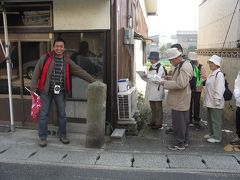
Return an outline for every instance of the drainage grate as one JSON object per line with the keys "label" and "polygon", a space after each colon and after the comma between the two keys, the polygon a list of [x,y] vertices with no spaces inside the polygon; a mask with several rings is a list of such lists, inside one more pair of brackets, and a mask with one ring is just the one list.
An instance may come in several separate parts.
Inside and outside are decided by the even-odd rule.
{"label": "drainage grate", "polygon": [[0,150],[0,154],[1,154],[5,153],[9,148],[10,150],[10,147],[8,148],[1,151]]}
{"label": "drainage grate", "polygon": [[28,157],[28,159],[35,155],[37,152],[36,150],[35,152],[31,153]]}
{"label": "drainage grate", "polygon": [[132,159],[131,157],[131,167],[134,167],[134,164],[135,160],[134,155]]}
{"label": "drainage grate", "polygon": [[232,155],[233,157],[233,159],[234,157],[240,166],[240,158],[239,160],[236,156]]}
{"label": "drainage grate", "polygon": [[62,158],[61,160],[65,159],[68,155],[69,154],[65,154]]}
{"label": "drainage grate", "polygon": [[207,165],[206,161],[203,159],[200,161],[205,165],[208,170],[209,167]]}
{"label": "drainage grate", "polygon": [[96,165],[97,161],[99,160],[101,156],[100,153],[98,153],[96,159],[96,160],[94,164]]}
{"label": "drainage grate", "polygon": [[170,160],[167,154],[166,156],[167,160],[166,161],[169,167],[170,168],[171,168],[170,165]]}

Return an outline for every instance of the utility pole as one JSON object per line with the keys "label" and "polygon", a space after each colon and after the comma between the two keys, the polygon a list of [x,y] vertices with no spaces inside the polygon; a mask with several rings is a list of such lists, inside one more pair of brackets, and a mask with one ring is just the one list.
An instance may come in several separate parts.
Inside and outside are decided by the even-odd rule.
{"label": "utility pole", "polygon": [[[6,14],[6,10],[4,6],[4,0],[1,0],[1,9],[3,17],[4,32],[5,44],[5,57],[7,66],[7,70],[8,86],[9,98],[9,102],[10,116],[11,124],[10,129],[11,127],[11,132],[14,132],[15,130],[14,120],[13,111],[12,94],[11,76],[12,70],[11,72],[12,64],[11,59],[9,55],[10,44],[8,38],[7,18]],[[4,49],[3,50],[4,52]]]}

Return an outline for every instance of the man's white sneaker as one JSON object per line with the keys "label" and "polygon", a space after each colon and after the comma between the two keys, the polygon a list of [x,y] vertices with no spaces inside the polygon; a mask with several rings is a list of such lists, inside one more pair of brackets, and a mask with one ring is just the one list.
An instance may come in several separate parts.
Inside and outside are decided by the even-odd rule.
{"label": "man's white sneaker", "polygon": [[205,137],[203,138],[208,139],[212,137],[213,136],[209,134],[203,136]]}
{"label": "man's white sneaker", "polygon": [[211,138],[207,139],[207,142],[212,143],[220,143],[221,141],[217,139]]}

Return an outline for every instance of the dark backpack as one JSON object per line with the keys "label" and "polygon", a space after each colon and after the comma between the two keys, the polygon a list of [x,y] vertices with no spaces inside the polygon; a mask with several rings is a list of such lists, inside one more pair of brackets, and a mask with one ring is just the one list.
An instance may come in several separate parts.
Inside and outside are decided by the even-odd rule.
{"label": "dark backpack", "polygon": [[[161,63],[158,63],[155,67],[154,69],[152,66],[151,66],[149,70],[149,71],[154,70],[156,70],[157,74],[158,74],[160,66],[161,66]],[[164,72],[165,70],[165,75],[167,75],[167,71],[163,65]],[[158,87],[158,92],[160,89],[160,84]]]}
{"label": "dark backpack", "polygon": [[168,74],[167,70],[164,65],[163,67],[165,74],[166,77]]}
{"label": "dark backpack", "polygon": [[[225,90],[223,96],[225,101],[230,101],[232,99],[232,95],[233,95],[228,86],[228,83],[226,79],[225,80]],[[220,72],[222,71],[218,71],[216,74],[215,79],[216,79],[219,72]]]}
{"label": "dark backpack", "polygon": [[[154,70],[158,71],[157,72],[157,75],[159,70],[159,69],[161,65],[161,63],[158,63],[155,67],[154,69],[152,66],[151,66],[149,70],[149,71]],[[163,65],[163,69],[165,73],[165,77],[167,75],[167,71],[165,67]]]}
{"label": "dark backpack", "polygon": [[[161,66],[161,63],[158,63],[155,67],[154,69],[152,66],[151,66],[149,70],[151,71],[152,70],[156,70],[157,74],[158,74],[160,66]],[[167,71],[165,67],[163,65],[163,67],[165,74],[166,75],[167,75]]]}
{"label": "dark backpack", "polygon": [[[198,77],[194,76],[193,76],[191,80],[189,82],[190,86],[192,91],[196,90],[196,82]],[[185,61],[183,61],[179,64],[178,73],[180,73],[180,70],[182,66]],[[194,68],[197,68],[195,69],[200,70],[195,66],[197,65],[193,64],[190,60],[190,63],[192,66],[194,72]]]}
{"label": "dark backpack", "polygon": [[195,76],[195,72],[193,71],[198,70],[196,66],[197,65],[194,65],[190,60],[190,64],[192,65],[193,72],[193,76],[191,80],[189,81],[190,85],[192,91],[196,90],[196,82],[198,77]]}

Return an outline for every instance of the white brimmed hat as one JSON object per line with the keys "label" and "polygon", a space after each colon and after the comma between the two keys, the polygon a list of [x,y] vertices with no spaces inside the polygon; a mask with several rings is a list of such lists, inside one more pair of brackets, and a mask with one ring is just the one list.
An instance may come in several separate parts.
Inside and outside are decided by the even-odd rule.
{"label": "white brimmed hat", "polygon": [[220,66],[222,58],[216,55],[214,55],[207,61],[209,61],[220,67],[221,65]]}
{"label": "white brimmed hat", "polygon": [[195,52],[189,52],[188,55],[188,59],[191,60],[197,60],[197,53]]}
{"label": "white brimmed hat", "polygon": [[171,49],[167,49],[165,53],[167,59],[171,60],[172,59],[176,58],[182,54],[181,52],[176,49],[178,48],[169,48]]}

